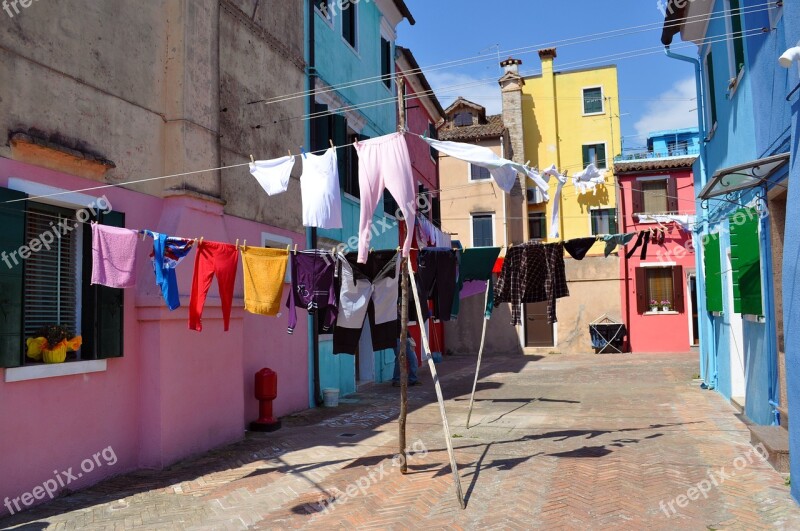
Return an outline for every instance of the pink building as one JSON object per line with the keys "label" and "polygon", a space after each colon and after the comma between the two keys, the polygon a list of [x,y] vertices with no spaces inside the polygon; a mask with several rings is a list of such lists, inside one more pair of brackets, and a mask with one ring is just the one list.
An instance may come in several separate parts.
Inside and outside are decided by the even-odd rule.
{"label": "pink building", "polygon": [[[619,161],[614,164],[620,188],[619,215],[621,223],[618,232],[623,233],[637,232],[637,236],[626,248],[626,253],[634,253],[628,258],[621,253],[620,269],[622,305],[628,332],[630,351],[638,353],[674,352],[691,352],[699,343],[696,296],[696,269],[692,233],[676,221],[667,221],[680,216],[694,216],[695,206],[692,166],[696,156],[680,156]],[[649,238],[646,253],[643,255],[644,242]],[[633,250],[640,237],[641,245]]]}

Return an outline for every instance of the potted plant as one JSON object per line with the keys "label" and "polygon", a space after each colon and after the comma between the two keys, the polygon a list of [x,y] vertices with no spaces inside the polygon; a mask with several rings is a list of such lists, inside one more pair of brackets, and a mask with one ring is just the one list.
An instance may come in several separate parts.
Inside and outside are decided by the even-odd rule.
{"label": "potted plant", "polygon": [[45,363],[63,363],[66,359],[67,353],[73,351],[77,351],[83,342],[81,336],[75,336],[65,327],[58,325],[48,325],[38,330],[33,337],[27,339],[27,356],[37,361],[42,361]]}
{"label": "potted plant", "polygon": [[650,311],[653,312],[657,312],[658,310],[658,301],[657,301],[653,299],[653,300],[650,301]]}
{"label": "potted plant", "polygon": [[671,301],[667,300],[662,300],[661,303],[661,307],[663,312],[667,312],[670,311],[671,307]]}

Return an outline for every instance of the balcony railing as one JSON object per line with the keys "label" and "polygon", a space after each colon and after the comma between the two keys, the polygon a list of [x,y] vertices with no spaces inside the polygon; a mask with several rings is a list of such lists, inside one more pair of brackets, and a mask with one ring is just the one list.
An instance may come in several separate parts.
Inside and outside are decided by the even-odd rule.
{"label": "balcony railing", "polygon": [[672,148],[668,150],[661,150],[654,152],[641,152],[619,155],[614,158],[615,162],[655,159],[671,158],[676,157],[685,157],[699,155],[699,146],[690,146],[688,147]]}

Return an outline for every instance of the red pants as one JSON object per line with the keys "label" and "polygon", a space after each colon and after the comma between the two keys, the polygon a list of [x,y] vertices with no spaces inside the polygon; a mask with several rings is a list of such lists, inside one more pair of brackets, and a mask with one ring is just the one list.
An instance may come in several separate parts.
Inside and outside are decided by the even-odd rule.
{"label": "red pants", "polygon": [[217,277],[225,331],[229,331],[229,325],[235,281],[239,257],[238,249],[233,245],[215,242],[207,242],[203,241],[197,246],[194,274],[190,299],[189,312],[189,328],[198,331],[202,330],[201,317],[207,294],[215,273]]}

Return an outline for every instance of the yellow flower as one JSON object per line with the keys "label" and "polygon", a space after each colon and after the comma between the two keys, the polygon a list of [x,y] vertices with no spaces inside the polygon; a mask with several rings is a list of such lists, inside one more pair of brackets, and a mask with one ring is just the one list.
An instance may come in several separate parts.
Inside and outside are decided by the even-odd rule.
{"label": "yellow flower", "polygon": [[27,344],[27,356],[35,360],[41,360],[42,356],[42,350],[47,347],[47,342],[46,338],[42,337],[38,337],[36,338],[28,338],[26,342]]}

